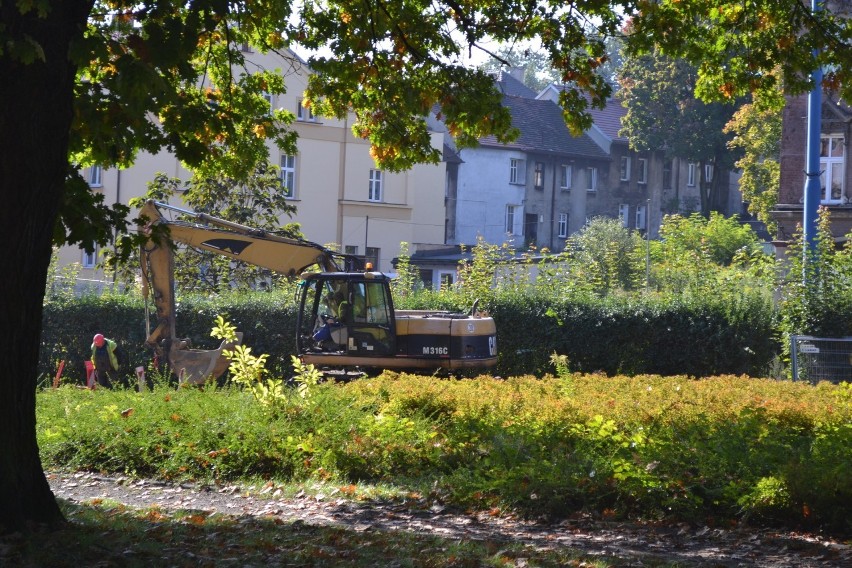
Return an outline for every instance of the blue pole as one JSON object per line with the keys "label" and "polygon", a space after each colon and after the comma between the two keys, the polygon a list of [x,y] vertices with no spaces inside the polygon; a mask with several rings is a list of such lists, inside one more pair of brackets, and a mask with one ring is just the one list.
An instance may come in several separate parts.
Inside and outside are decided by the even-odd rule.
{"label": "blue pole", "polygon": [[[805,263],[807,263],[809,255],[815,251],[818,217],[818,210],[821,199],[820,165],[822,83],[823,73],[819,66],[812,73],[813,86],[808,99],[806,170],[806,182],[804,190],[803,227],[805,244]],[[821,8],[821,0],[812,0],[811,5],[812,11],[817,13]]]}

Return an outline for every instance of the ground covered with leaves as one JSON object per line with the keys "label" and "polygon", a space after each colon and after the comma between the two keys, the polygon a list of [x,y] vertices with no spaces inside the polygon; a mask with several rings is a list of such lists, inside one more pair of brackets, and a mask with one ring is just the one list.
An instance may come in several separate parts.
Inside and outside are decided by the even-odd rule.
{"label": "ground covered with leaves", "polygon": [[402,500],[353,500],[346,489],[327,484],[310,484],[297,491],[270,483],[253,486],[218,486],[171,483],[90,474],[53,472],[47,476],[71,524],[64,530],[23,539],[20,535],[0,540],[0,564],[28,567],[195,566],[424,566],[575,566],[580,567],[677,566],[830,567],[852,565],[852,546],[820,535],[770,529],[698,526],[683,523],[630,523],[609,521],[580,514],[547,524],[489,512],[472,513],[434,504],[413,494]]}

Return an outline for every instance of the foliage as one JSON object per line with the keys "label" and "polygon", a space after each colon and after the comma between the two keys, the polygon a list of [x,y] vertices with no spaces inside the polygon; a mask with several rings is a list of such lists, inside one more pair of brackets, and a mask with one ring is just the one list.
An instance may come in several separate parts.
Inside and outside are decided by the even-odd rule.
{"label": "foliage", "polygon": [[409,246],[408,242],[400,242],[400,251],[396,268],[396,277],[391,283],[391,290],[396,298],[404,298],[412,296],[419,284],[418,271],[416,267],[412,265],[410,261]]}
{"label": "foliage", "polygon": [[717,212],[712,212],[708,219],[696,213],[686,217],[678,215],[665,215],[660,230],[660,240],[652,243],[655,253],[668,262],[681,256],[691,262],[699,258],[715,265],[730,266],[738,252],[744,249],[753,250],[759,247],[758,237],[749,226],[741,224],[734,216],[727,217]]}
{"label": "foliage", "polygon": [[849,79],[851,56],[844,44],[850,33],[850,23],[843,11],[829,7],[813,12],[809,3],[796,0],[751,1],[735,3],[724,0],[663,0],[655,3],[642,3],[642,12],[631,20],[629,46],[631,50],[649,50],[657,46],[666,56],[687,58],[698,70],[697,93],[702,99],[730,100],[758,91],[770,92],[781,85],[786,94],[799,94],[812,89],[811,72],[819,67],[828,70],[823,83],[826,87],[837,90],[840,98],[849,99],[852,83]]}
{"label": "foliage", "polygon": [[319,480],[342,486],[354,484],[394,484],[402,494],[418,491],[432,500],[473,510],[555,517],[579,511],[616,517],[727,524],[739,519],[848,531],[852,488],[849,479],[852,408],[848,385],[809,384],[731,376],[693,380],[686,377],[571,375],[569,389],[564,378],[523,376],[500,380],[484,377],[461,381],[388,373],[379,377],[340,384],[318,383],[307,400],[292,390],[275,415],[267,412],[242,390],[156,389],[149,393],[61,388],[38,394],[38,436],[43,459],[48,466],[174,479],[214,480],[226,484],[263,478],[274,483]]}
{"label": "foliage", "polygon": [[480,235],[476,244],[471,250],[471,258],[459,262],[457,290],[462,298],[470,304],[478,300],[483,303],[483,307],[488,305],[493,297],[495,288],[497,284],[497,273],[499,261],[506,249],[503,247],[486,242]]}
{"label": "foliage", "polygon": [[511,70],[513,68],[523,68],[523,74],[522,83],[537,93],[551,84],[558,84],[562,82],[558,74],[551,66],[546,54],[533,46],[501,45],[481,67],[485,71],[492,73],[503,70],[507,67]]}
{"label": "foliage", "polygon": [[813,335],[821,337],[852,337],[852,321],[849,316],[852,305],[852,250],[847,242],[842,249],[837,249],[832,235],[829,209],[820,208],[813,248],[806,245],[801,230],[797,231],[787,251],[788,269],[779,287],[780,297],[778,311],[778,328],[782,336],[782,346],[785,357],[789,357],[790,335]]}
{"label": "foliage", "polygon": [[639,234],[624,227],[618,219],[598,217],[593,219],[577,233],[569,238],[566,250],[571,251],[569,255],[573,277],[588,282],[597,293],[603,295],[616,290],[634,291],[639,286],[645,271],[645,265],[642,239]]}
{"label": "foliage", "polygon": [[725,127],[727,133],[733,134],[733,138],[729,141],[729,147],[742,150],[742,155],[734,165],[742,172],[739,181],[739,188],[750,212],[766,225],[770,233],[775,233],[775,223],[770,213],[777,203],[780,180],[780,150],[782,126],[782,111],[785,104],[785,99],[780,90],[762,91],[755,93],[752,101],[740,107]]}
{"label": "foliage", "polygon": [[[684,60],[670,58],[657,51],[642,55],[626,57],[618,75],[621,88],[617,95],[628,110],[622,121],[622,134],[627,137],[632,149],[642,151],[664,151],[667,158],[677,157],[698,164],[701,211],[706,217],[724,203],[724,193],[727,189],[724,177],[720,174],[731,169],[735,158],[735,151],[728,144],[730,137],[724,129],[735,109],[733,105],[716,102],[703,102],[695,97],[694,91],[697,79],[696,69]],[[704,174],[705,166],[713,167],[717,174],[708,179]]]}

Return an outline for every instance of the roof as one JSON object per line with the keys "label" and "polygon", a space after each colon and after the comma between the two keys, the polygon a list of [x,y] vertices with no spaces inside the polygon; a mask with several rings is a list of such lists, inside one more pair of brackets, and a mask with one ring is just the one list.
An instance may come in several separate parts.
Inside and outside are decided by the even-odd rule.
{"label": "roof", "polygon": [[505,95],[529,98],[535,98],[536,94],[533,90],[528,87],[521,81],[514,77],[510,72],[501,70],[495,74],[495,81],[500,92]]}
{"label": "roof", "polygon": [[483,146],[510,148],[530,152],[535,152],[582,156],[591,158],[608,159],[609,155],[587,135],[573,136],[565,123],[561,108],[550,100],[541,100],[509,95],[503,97],[503,105],[510,110],[512,117],[512,124],[520,130],[519,138],[511,143],[503,144],[493,136],[482,137],[479,142]]}
{"label": "roof", "polygon": [[[621,120],[627,114],[627,109],[622,105],[620,101],[614,98],[609,98],[606,103],[606,106],[602,109],[590,107],[588,109],[595,125],[607,136],[614,141],[627,142],[627,138],[620,136],[619,132],[621,128]],[[551,84],[550,87],[559,93],[571,87],[568,85],[563,85]],[[590,101],[587,95],[585,100]]]}

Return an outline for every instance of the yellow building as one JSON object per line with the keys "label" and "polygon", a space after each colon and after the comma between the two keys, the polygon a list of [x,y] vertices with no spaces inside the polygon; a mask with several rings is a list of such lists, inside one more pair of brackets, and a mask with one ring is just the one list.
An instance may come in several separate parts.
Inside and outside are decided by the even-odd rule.
{"label": "yellow building", "polygon": [[[352,118],[341,120],[316,117],[300,105],[310,70],[298,56],[287,57],[276,54],[246,53],[247,63],[267,69],[277,69],[284,74],[288,93],[271,98],[272,108],[281,108],[295,112],[297,119],[292,128],[298,133],[298,154],[289,157],[276,147],[270,145],[270,161],[282,166],[283,178],[292,182],[293,189],[290,198],[297,211],[293,218],[282,217],[282,223],[299,222],[306,239],[317,243],[338,245],[341,251],[371,257],[377,270],[392,272],[391,260],[399,254],[401,241],[410,243],[412,252],[420,244],[439,244],[444,242],[445,210],[445,164],[419,165],[406,172],[392,173],[379,170],[370,155],[368,142],[353,136],[351,130]],[[187,180],[190,174],[171,153],[162,152],[155,155],[141,153],[132,167],[123,170],[92,167],[83,172],[94,191],[103,193],[107,204],[128,202],[131,198],[144,195],[148,184],[158,172]],[[101,250],[90,255],[76,247],[67,246],[60,250],[60,265],[81,262],[80,280],[98,284],[104,281],[104,273],[98,266]],[[432,137],[434,146],[441,149],[443,133],[435,132]],[[182,205],[177,198],[173,204]]]}

